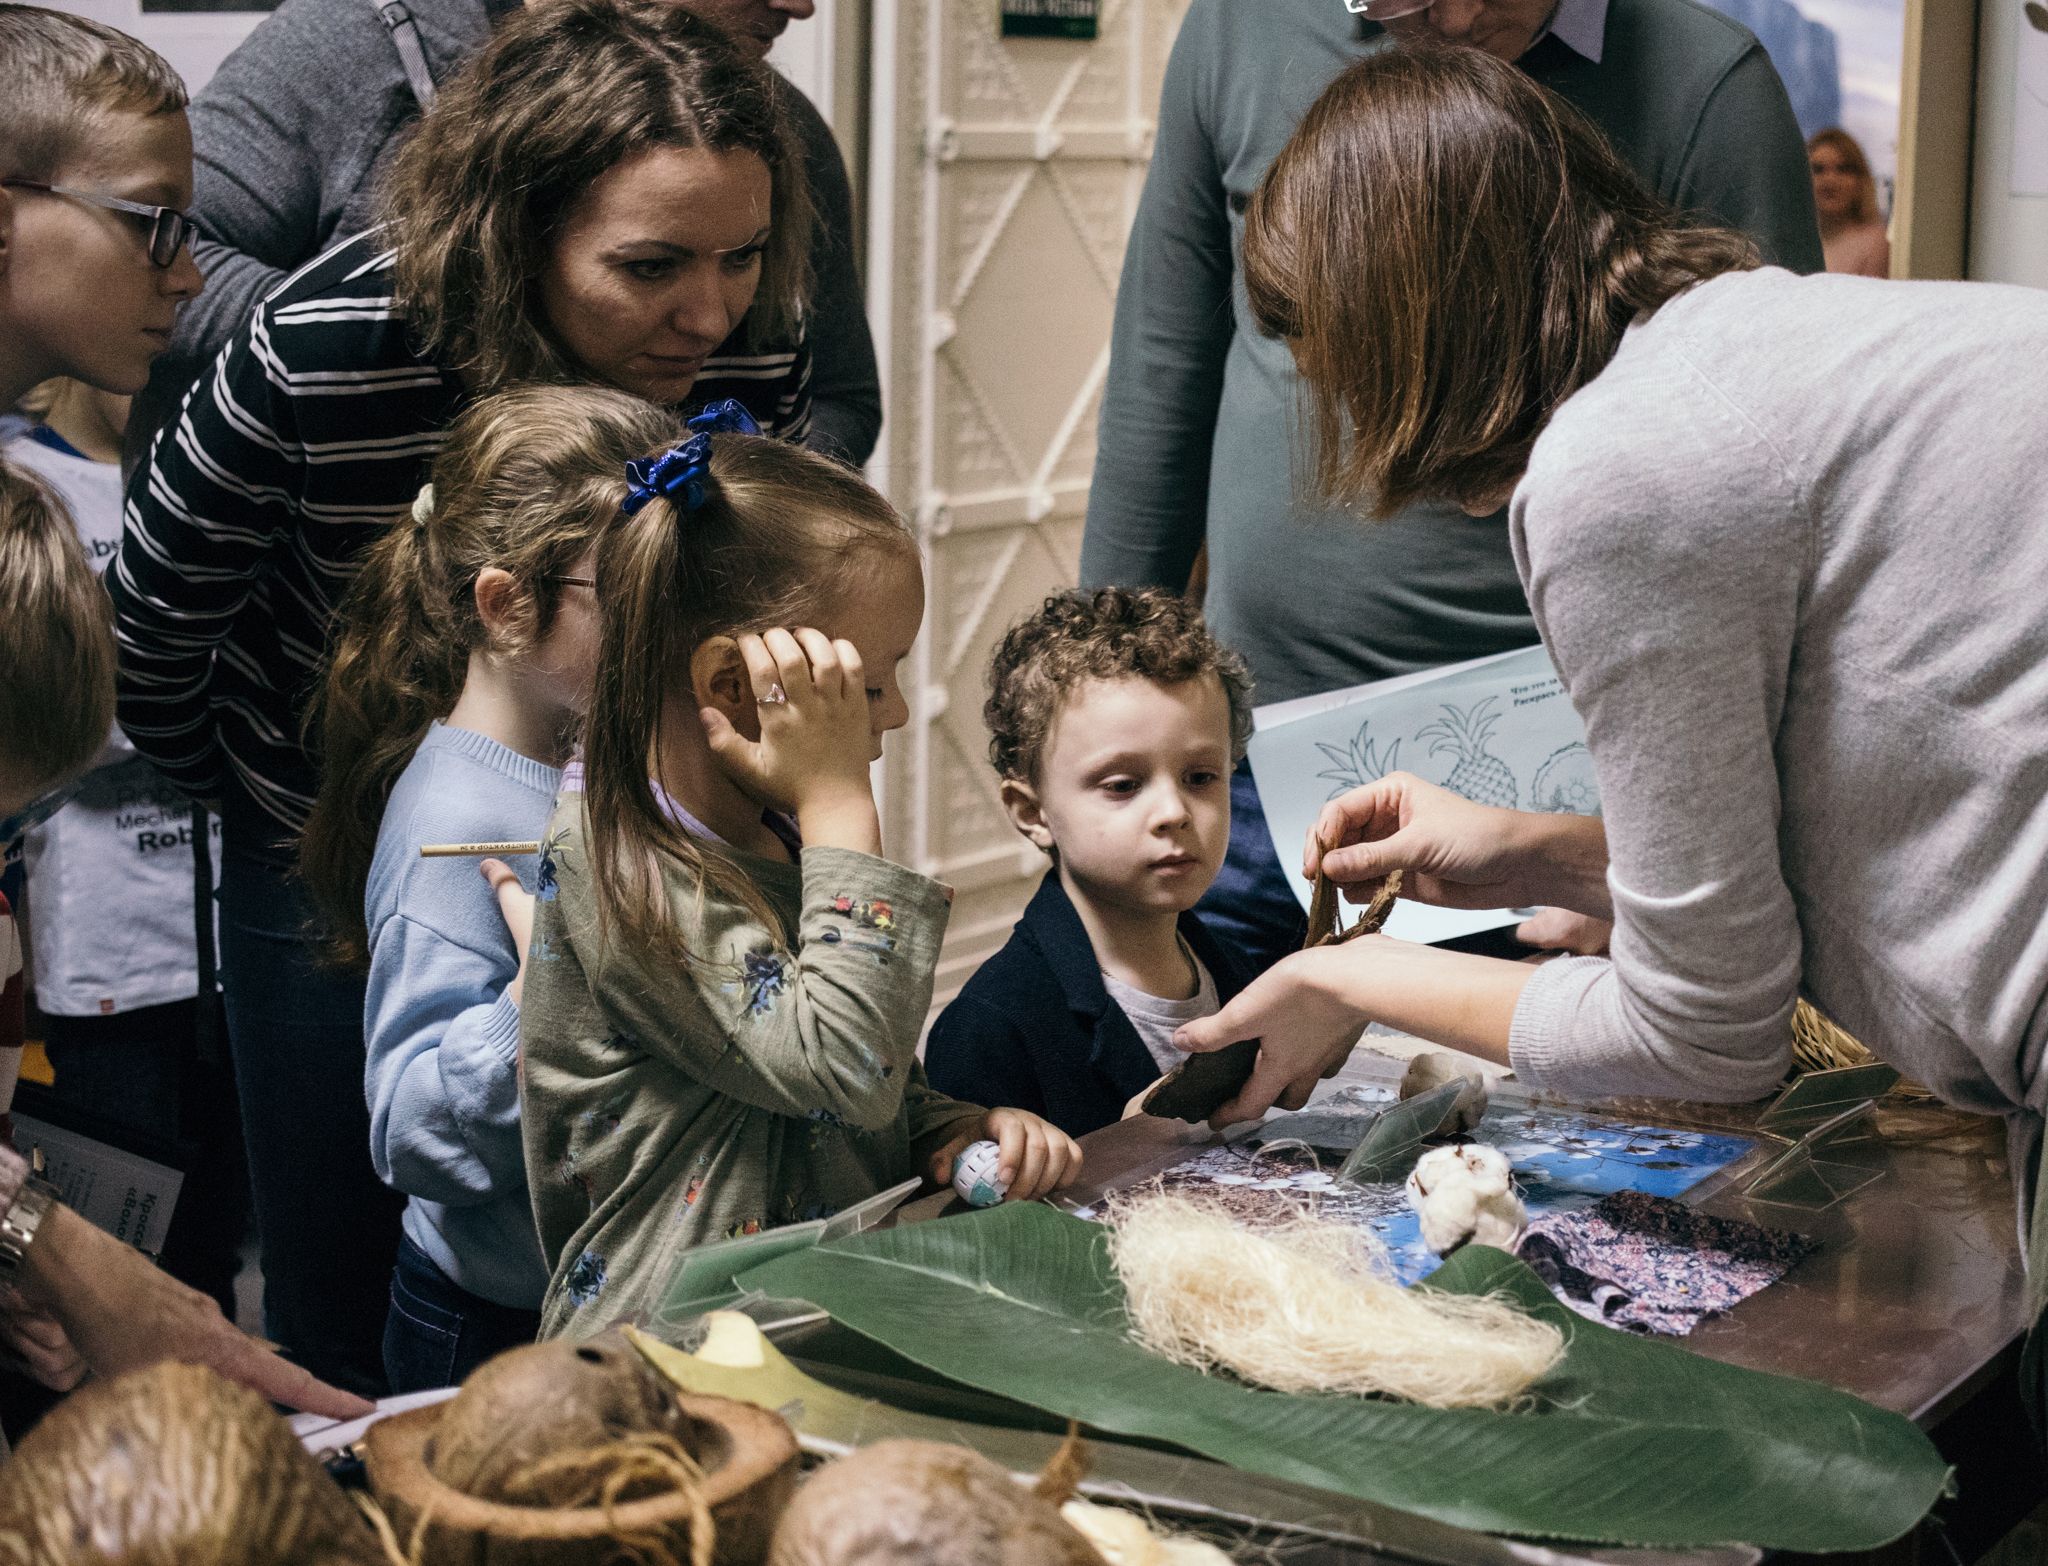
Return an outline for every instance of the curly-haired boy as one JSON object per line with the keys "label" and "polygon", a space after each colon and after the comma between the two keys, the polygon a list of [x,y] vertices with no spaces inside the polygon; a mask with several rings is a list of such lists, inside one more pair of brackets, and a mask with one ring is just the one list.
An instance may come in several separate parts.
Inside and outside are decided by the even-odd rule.
{"label": "curly-haired boy", "polygon": [[1170,1042],[1177,1027],[1218,1010],[1251,977],[1249,970],[1211,938],[1191,911],[1218,873],[1229,837],[1231,770],[1251,733],[1250,682],[1242,659],[1212,638],[1194,605],[1166,591],[1110,588],[1059,594],[1008,632],[995,653],[985,714],[1004,802],[1017,831],[1052,857],[1052,867],[1003,949],[979,970],[932,1027],[926,1063],[933,1085],[948,1093],[1026,1107],[1075,1136],[1114,1122],[1132,1098],[1185,1058]]}

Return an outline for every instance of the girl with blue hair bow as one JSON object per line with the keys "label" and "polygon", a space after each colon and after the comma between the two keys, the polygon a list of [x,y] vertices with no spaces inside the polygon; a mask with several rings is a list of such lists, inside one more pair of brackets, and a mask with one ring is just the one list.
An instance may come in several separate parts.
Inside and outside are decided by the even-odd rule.
{"label": "girl with blue hair bow", "polygon": [[932,1091],[915,1056],[949,912],[949,889],[884,857],[870,773],[885,734],[909,719],[897,672],[921,628],[924,588],[916,546],[894,510],[852,471],[713,413],[682,443],[631,463],[592,562],[601,622],[582,745],[540,847],[533,935],[520,1016],[526,1166],[549,1278],[541,1332],[584,1337],[657,1308],[683,1251],[699,1243],[830,1215],[913,1176],[946,1181],[957,1153],[978,1139],[996,1140],[1011,1199],[1031,1199],[1073,1178],[1081,1154],[1064,1134],[1032,1114],[963,1104]]}

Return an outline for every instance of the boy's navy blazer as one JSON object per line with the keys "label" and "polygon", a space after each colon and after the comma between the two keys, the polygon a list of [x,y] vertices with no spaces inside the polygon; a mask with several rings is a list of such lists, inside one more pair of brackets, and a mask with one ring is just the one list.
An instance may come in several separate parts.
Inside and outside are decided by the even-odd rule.
{"label": "boy's navy blazer", "polygon": [[[931,1086],[946,1094],[988,1107],[1016,1107],[1038,1114],[1075,1136],[1118,1121],[1130,1099],[1162,1074],[1128,1018],[1109,996],[1087,932],[1054,870],[1047,874],[1004,947],[978,970],[933,1026],[927,1042],[926,1069]],[[1182,913],[1177,928],[1213,978],[1220,1002],[1227,1002],[1253,977],[1247,967],[1217,943],[1193,913]]]}

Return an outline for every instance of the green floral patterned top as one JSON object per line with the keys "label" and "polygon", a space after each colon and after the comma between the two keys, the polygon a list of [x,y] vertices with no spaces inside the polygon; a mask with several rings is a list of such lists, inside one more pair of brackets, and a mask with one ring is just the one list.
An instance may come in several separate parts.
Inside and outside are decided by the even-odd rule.
{"label": "green floral patterned top", "polygon": [[581,793],[563,793],[543,847],[533,938],[522,1004],[523,1136],[536,1220],[552,1276],[543,1304],[542,1336],[585,1337],[655,1309],[683,1251],[699,1243],[828,1215],[925,1170],[925,1160],[984,1112],[931,1090],[915,1055],[949,911],[947,889],[898,865],[854,851],[804,847],[798,863],[739,855],[738,861],[797,938],[792,951],[742,906],[710,894],[679,863],[664,871],[672,907],[697,961],[686,972],[613,946],[599,953]]}

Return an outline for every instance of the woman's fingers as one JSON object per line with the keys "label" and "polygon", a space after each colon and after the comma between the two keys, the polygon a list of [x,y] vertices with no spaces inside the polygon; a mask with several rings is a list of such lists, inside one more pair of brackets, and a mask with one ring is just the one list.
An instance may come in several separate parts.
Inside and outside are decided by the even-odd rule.
{"label": "woman's fingers", "polygon": [[1384,778],[1348,791],[1324,805],[1304,844],[1304,876],[1313,880],[1319,869],[1329,871],[1328,858],[1332,851],[1374,836],[1389,834],[1399,826],[1399,810],[1405,774],[1390,774]]}
{"label": "woman's fingers", "polygon": [[270,1401],[295,1410],[340,1420],[352,1420],[374,1411],[375,1404],[316,1379],[308,1369],[284,1360],[230,1326],[242,1342],[223,1340],[222,1350],[211,1365],[218,1373],[257,1392]]}
{"label": "woman's fingers", "polygon": [[1174,1033],[1172,1041],[1176,1047],[1194,1053],[1212,1052],[1244,1039],[1259,1037],[1264,1030],[1264,1007],[1258,994],[1259,980],[1211,1015],[1185,1024]]}
{"label": "woman's fingers", "polygon": [[1420,867],[1420,846],[1414,834],[1404,830],[1382,838],[1327,850],[1321,860],[1322,871],[1334,882],[1348,889],[1367,882],[1378,883],[1394,870],[1411,870]]}

